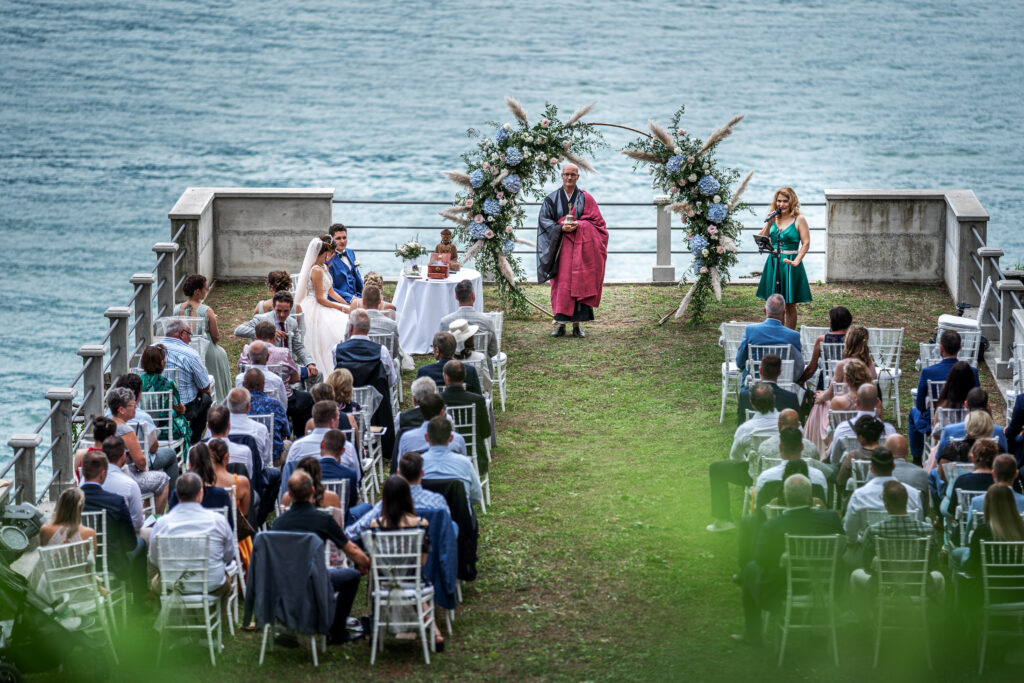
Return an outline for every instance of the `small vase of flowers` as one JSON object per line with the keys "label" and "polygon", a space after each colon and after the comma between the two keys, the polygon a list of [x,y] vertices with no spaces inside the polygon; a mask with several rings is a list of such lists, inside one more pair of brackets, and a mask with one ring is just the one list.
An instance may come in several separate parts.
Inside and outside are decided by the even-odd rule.
{"label": "small vase of flowers", "polygon": [[400,246],[396,246],[395,255],[403,260],[405,265],[403,269],[403,274],[408,274],[417,277],[420,275],[418,261],[420,257],[430,252],[418,242],[414,240],[406,243]]}

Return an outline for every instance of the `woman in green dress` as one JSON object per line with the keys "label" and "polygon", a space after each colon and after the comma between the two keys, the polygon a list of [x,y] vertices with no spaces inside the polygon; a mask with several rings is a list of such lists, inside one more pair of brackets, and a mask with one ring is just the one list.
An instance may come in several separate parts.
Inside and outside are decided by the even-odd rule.
{"label": "woman in green dress", "polygon": [[[781,293],[786,302],[785,313],[785,325],[791,329],[796,329],[798,303],[810,302],[812,298],[806,273],[802,262],[810,246],[809,228],[806,219],[800,213],[800,203],[794,190],[787,186],[776,190],[770,210],[778,212],[774,221],[763,228],[759,235],[770,237],[772,245],[777,247],[781,243],[782,256],[781,263]],[[775,292],[776,273],[774,257],[769,256],[764,267],[756,295],[765,300]]]}
{"label": "woman in green dress", "polygon": [[208,373],[214,377],[214,400],[218,403],[222,403],[233,386],[230,367],[225,349],[217,345],[220,336],[215,313],[210,307],[202,302],[210,291],[205,276],[197,274],[186,276],[182,285],[182,291],[188,299],[175,307],[174,314],[177,316],[201,318],[204,324],[201,324],[199,332],[205,336],[209,342],[205,352],[204,363]]}

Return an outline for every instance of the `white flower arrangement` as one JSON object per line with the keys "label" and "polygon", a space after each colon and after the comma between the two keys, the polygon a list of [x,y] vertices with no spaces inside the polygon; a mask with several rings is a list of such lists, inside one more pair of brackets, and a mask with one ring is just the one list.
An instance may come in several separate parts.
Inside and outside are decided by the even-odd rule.
{"label": "white flower arrangement", "polygon": [[396,248],[394,252],[396,256],[405,260],[412,260],[429,253],[429,250],[422,246],[416,241],[410,241]]}

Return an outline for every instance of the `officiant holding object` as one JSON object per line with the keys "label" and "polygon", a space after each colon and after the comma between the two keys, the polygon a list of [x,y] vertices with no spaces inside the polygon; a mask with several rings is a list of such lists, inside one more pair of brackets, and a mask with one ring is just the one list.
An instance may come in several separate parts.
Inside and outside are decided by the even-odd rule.
{"label": "officiant holding object", "polygon": [[[785,326],[796,330],[798,303],[810,302],[812,298],[804,266],[802,262],[810,246],[809,228],[806,220],[800,212],[800,203],[794,190],[790,187],[783,187],[775,191],[770,209],[769,219],[759,234],[770,238],[772,247],[781,251],[779,270],[780,293],[785,298]],[[755,296],[765,300],[776,292],[776,256],[768,255]]]}

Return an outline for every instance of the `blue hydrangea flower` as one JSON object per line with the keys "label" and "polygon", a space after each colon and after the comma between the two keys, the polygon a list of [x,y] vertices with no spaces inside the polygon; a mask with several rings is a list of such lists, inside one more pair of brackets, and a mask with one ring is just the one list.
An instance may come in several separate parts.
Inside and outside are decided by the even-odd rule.
{"label": "blue hydrangea flower", "polygon": [[483,171],[481,169],[477,169],[470,173],[470,182],[473,188],[479,188],[483,185],[484,179]]}
{"label": "blue hydrangea flower", "polygon": [[692,254],[700,254],[702,250],[709,246],[708,241],[700,234],[694,236],[689,245]]}
{"label": "blue hydrangea flower", "polygon": [[503,188],[513,194],[517,194],[522,188],[522,182],[520,176],[516,174],[510,174],[503,180],[501,184]]}
{"label": "blue hydrangea flower", "polygon": [[504,127],[500,127],[497,131],[495,138],[495,141],[500,144],[506,141],[510,136],[509,131],[505,130]]}
{"label": "blue hydrangea flower", "polygon": [[701,193],[706,196],[714,195],[720,188],[720,183],[712,176],[708,175],[700,179],[698,186]]}
{"label": "blue hydrangea flower", "polygon": [[469,229],[469,233],[472,239],[476,240],[479,239],[484,239],[487,228],[486,224],[482,223],[474,223],[476,222],[470,224]]}
{"label": "blue hydrangea flower", "polygon": [[718,203],[714,203],[709,208],[707,214],[708,220],[716,224],[724,220],[727,214],[727,208],[724,204]]}
{"label": "blue hydrangea flower", "polygon": [[516,167],[522,160],[522,155],[519,149],[515,147],[509,147],[505,153],[505,161],[509,166]]}
{"label": "blue hydrangea flower", "polygon": [[685,157],[681,155],[677,155],[670,157],[666,163],[666,169],[671,174],[677,173],[681,169],[682,165],[685,160]]}
{"label": "blue hydrangea flower", "polygon": [[490,215],[494,215],[499,214],[502,208],[497,199],[489,198],[484,201],[483,206],[483,213]]}
{"label": "blue hydrangea flower", "polygon": [[694,261],[693,268],[694,274],[699,275],[701,269],[704,265],[703,259],[698,256]]}
{"label": "blue hydrangea flower", "polygon": [[514,249],[514,244],[513,240],[506,240],[502,248],[503,253],[506,255],[511,255]]}

